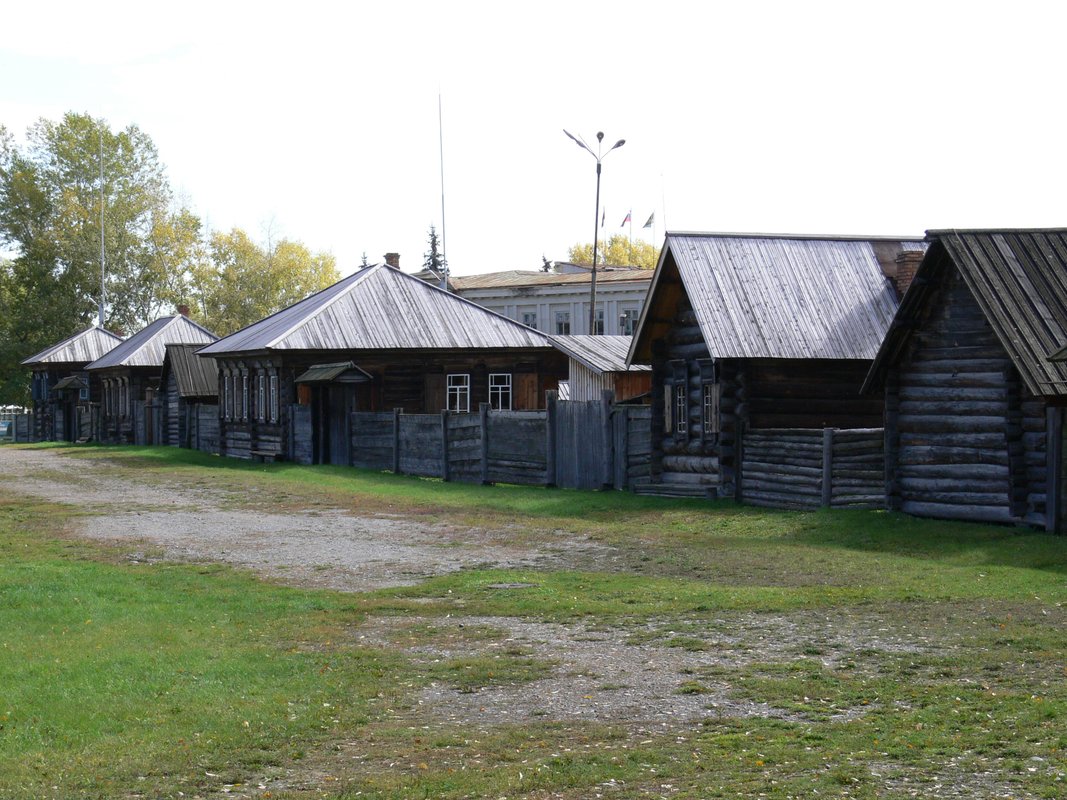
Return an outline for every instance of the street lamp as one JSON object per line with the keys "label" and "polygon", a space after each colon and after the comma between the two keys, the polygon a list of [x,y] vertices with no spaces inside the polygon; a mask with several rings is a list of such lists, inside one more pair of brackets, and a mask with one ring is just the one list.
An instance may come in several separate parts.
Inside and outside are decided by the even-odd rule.
{"label": "street lamp", "polygon": [[597,267],[599,215],[599,203],[601,168],[602,159],[609,153],[625,144],[625,140],[620,138],[606,153],[601,150],[604,132],[597,132],[598,149],[595,153],[582,139],[571,134],[564,129],[564,133],[580,147],[590,153],[596,160],[596,200],[594,222],[593,258],[591,278],[589,324],[589,334],[595,334],[596,271]]}

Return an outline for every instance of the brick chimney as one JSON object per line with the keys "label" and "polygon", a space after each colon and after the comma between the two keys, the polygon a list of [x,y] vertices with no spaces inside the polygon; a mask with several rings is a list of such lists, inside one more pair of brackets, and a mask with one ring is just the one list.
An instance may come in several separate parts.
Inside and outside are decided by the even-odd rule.
{"label": "brick chimney", "polygon": [[893,281],[899,297],[903,297],[911,283],[920,264],[925,256],[924,251],[902,251],[895,258],[896,269]]}
{"label": "brick chimney", "polygon": [[184,317],[188,317],[190,312],[189,306],[185,304],[181,304],[177,306],[177,313]]}
{"label": "brick chimney", "polygon": [[385,264],[390,267],[398,270],[400,269],[399,260],[400,257],[399,253],[392,252],[394,253],[385,253]]}

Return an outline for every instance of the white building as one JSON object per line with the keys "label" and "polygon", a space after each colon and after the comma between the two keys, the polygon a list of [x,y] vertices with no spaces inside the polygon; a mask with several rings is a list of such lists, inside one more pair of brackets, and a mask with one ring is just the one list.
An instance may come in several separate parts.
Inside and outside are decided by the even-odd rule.
{"label": "white building", "polygon": [[[590,271],[576,267],[574,272],[507,271],[467,276],[450,276],[450,284],[455,293],[484,307],[549,335],[576,335],[589,333]],[[596,277],[596,333],[610,335],[632,335],[650,285],[652,271],[641,269],[609,267],[597,269]]]}

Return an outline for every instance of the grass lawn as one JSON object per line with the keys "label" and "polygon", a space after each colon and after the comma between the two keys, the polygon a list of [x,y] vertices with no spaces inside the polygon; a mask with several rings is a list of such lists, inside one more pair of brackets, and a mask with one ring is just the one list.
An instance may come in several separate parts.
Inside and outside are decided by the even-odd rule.
{"label": "grass lawn", "polygon": [[[772,512],[728,504],[505,486],[481,487],[336,468],[252,465],[173,449],[77,447],[62,452],[131,480],[213,487],[237,506],[277,509],[319,507],[409,515],[436,522],[506,530],[516,539],[561,530],[611,547],[611,560],[580,559],[567,571],[471,569],[405,587],[359,594],[285,588],[221,566],[133,563],[124,548],[89,543],[70,535],[77,510],[0,492],[0,797],[186,797],[228,794],[295,798],[654,797],[1062,798],[1067,791],[1067,540],[1021,529],[918,520],[881,512]],[[558,676],[558,664],[520,647],[500,647],[495,618],[610,629],[631,647],[695,654],[692,666],[677,674],[677,693],[710,701],[698,720],[666,728],[534,716],[491,724],[460,724],[432,716],[418,704],[424,687],[437,683],[476,697]],[[394,620],[405,637],[359,638],[369,625]],[[722,697],[759,714],[719,713],[710,700]],[[790,642],[771,647],[757,631],[792,631]],[[428,660],[428,645],[452,655]],[[500,591],[501,584],[530,584],[521,591]]]}

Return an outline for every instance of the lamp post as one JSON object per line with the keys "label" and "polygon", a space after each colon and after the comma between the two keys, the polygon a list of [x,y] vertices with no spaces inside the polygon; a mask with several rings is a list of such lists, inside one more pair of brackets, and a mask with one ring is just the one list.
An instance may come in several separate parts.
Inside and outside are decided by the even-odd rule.
{"label": "lamp post", "polygon": [[625,139],[620,139],[606,152],[601,151],[604,132],[597,132],[598,149],[595,153],[582,139],[571,134],[564,129],[564,133],[580,147],[590,153],[596,159],[596,199],[594,223],[593,259],[591,277],[589,321],[589,334],[595,334],[595,317],[596,279],[598,248],[599,208],[599,200],[602,159],[609,153],[625,144]]}

